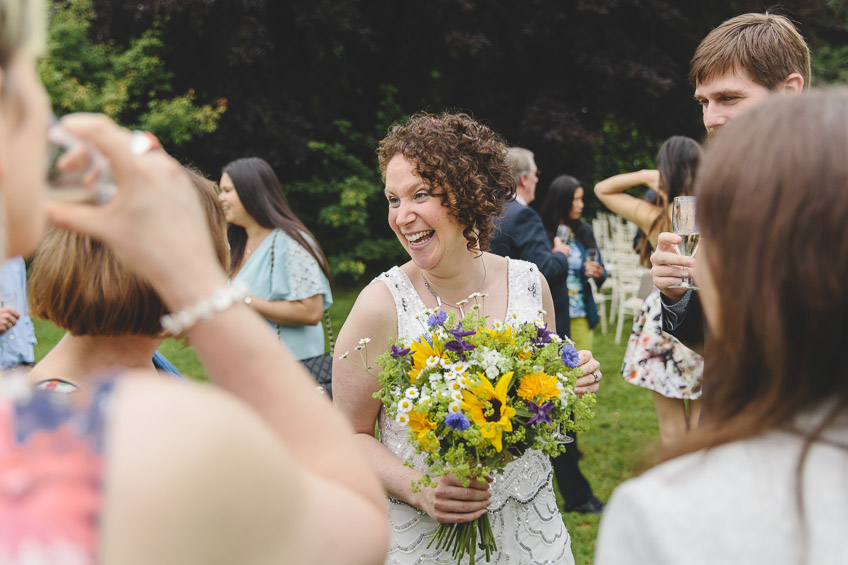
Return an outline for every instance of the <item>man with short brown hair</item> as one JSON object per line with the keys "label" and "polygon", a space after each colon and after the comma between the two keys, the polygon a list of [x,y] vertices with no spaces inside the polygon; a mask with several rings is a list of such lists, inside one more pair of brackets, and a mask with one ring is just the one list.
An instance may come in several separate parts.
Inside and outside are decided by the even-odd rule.
{"label": "man with short brown hair", "polygon": [[[694,97],[702,106],[704,125],[709,136],[715,135],[720,128],[773,93],[800,93],[810,83],[810,54],[807,45],[790,20],[783,16],[769,13],[748,13],[729,19],[710,32],[698,46],[691,61],[689,78],[695,89]],[[696,265],[696,257],[684,257],[676,252],[677,234],[660,234],[657,249],[651,257],[653,282],[662,291],[663,313],[663,329],[693,349],[701,349],[704,341],[704,320],[698,295],[690,290],[669,288],[680,283],[683,267],[693,269]]]}

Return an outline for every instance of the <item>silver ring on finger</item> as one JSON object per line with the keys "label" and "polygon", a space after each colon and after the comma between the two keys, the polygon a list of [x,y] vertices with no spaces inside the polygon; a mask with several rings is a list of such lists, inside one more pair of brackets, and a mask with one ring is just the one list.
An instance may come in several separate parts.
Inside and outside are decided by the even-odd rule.
{"label": "silver ring on finger", "polygon": [[147,131],[134,130],[131,132],[130,145],[130,152],[136,156],[141,156],[153,150],[160,149],[163,147],[155,135]]}
{"label": "silver ring on finger", "polygon": [[594,374],[593,372],[594,379],[594,383],[597,384],[599,382],[600,378],[597,372],[595,372]]}

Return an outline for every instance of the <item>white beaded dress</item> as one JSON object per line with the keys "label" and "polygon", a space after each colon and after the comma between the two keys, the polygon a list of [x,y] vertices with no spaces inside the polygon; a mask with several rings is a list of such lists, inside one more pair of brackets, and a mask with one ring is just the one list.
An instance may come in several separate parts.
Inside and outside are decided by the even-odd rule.
{"label": "white beaded dress", "polygon": [[[552,469],[549,458],[539,451],[532,450],[506,466],[503,474],[496,474],[490,488],[492,495],[488,514],[499,551],[491,556],[490,563],[496,565],[554,564],[567,565],[574,563],[569,536],[557,506],[552,484]],[[392,527],[392,542],[386,565],[451,565],[456,563],[449,553],[426,548],[439,524],[424,512],[396,499],[389,498],[389,508]],[[535,320],[542,305],[541,280],[538,269],[532,263],[508,259],[508,320],[515,314],[519,322]],[[413,316],[426,308],[406,274],[397,266],[377,277],[390,288],[396,307],[399,337],[411,339],[421,334],[421,325]],[[388,417],[382,409],[378,420],[381,442],[402,460],[412,459],[416,469],[425,470],[421,455],[415,455],[414,447],[407,442],[407,428]],[[486,564],[485,556],[478,551],[477,563]],[[461,563],[468,563],[467,556]]]}

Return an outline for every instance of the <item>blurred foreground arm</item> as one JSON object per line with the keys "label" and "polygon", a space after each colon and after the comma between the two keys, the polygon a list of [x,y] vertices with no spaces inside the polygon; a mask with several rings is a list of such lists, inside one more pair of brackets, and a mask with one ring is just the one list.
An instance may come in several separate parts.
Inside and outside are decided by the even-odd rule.
{"label": "blurred foreground arm", "polygon": [[[278,342],[263,320],[245,305],[239,303],[191,326],[186,332],[213,382],[244,401],[268,426],[279,442],[280,451],[290,454],[293,471],[304,489],[303,505],[317,504],[326,506],[321,512],[308,512],[307,516],[335,516],[334,520],[305,524],[330,539],[337,533],[354,544],[340,548],[327,543],[311,548],[316,541],[306,537],[300,543],[330,562],[361,563],[380,561],[387,545],[387,523],[382,490],[361,450],[349,441],[351,429],[326,398],[316,393],[313,381],[297,361]],[[146,275],[172,313],[207,300],[228,281],[216,260],[200,200],[179,164],[159,149],[135,156],[130,150],[131,134],[101,115],[75,115],[64,118],[62,123],[73,134],[97,147],[110,161],[119,190],[114,197],[102,206],[52,204],[49,213],[54,223],[65,229],[86,233],[109,244],[128,267]],[[233,476],[232,481],[252,480],[248,477]],[[323,491],[345,494],[328,498]],[[274,499],[257,501],[257,505],[274,503]],[[294,487],[282,485],[283,491]]]}

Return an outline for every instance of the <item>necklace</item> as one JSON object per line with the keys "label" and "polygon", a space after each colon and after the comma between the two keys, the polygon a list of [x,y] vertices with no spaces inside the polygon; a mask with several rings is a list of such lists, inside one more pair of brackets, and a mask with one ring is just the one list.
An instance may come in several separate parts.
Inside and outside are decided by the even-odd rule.
{"label": "necklace", "polygon": [[245,258],[250,257],[250,256],[262,243],[267,236],[269,234],[265,233],[267,234],[263,235],[256,245],[255,244],[254,249],[252,249],[248,248],[246,244],[245,246]]}
{"label": "necklace", "polygon": [[[422,270],[422,277],[424,284],[427,289],[433,296],[437,301],[437,308],[441,308],[442,304],[459,309],[462,313],[462,306],[460,305],[452,304],[442,300],[438,294],[432,288],[424,275]],[[482,281],[476,292],[478,293],[483,287],[485,283],[487,276],[487,272],[485,264],[481,254],[481,262],[483,266],[484,274]]]}

